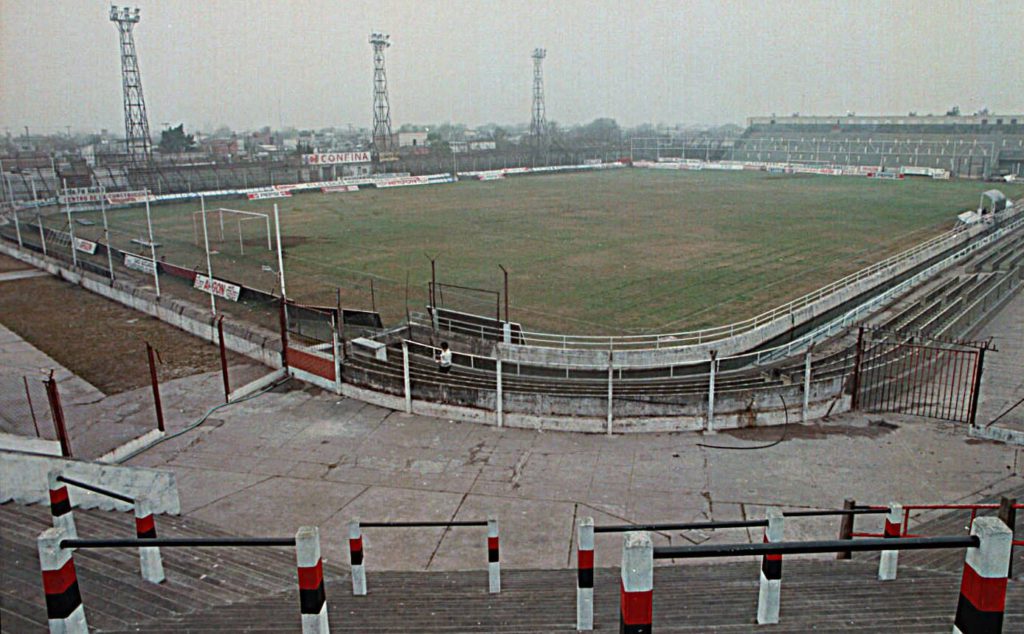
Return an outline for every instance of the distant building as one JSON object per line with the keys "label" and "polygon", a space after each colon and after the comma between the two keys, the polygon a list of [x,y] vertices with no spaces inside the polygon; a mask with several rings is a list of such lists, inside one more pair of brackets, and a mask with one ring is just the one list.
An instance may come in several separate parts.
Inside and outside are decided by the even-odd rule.
{"label": "distant building", "polygon": [[395,135],[395,139],[399,148],[412,147],[423,147],[427,146],[427,132],[400,132]]}

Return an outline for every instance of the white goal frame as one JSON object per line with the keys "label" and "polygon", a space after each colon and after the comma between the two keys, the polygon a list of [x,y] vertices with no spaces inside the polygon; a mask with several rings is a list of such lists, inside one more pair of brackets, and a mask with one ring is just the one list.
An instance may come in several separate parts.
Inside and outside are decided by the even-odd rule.
{"label": "white goal frame", "polygon": [[[225,240],[225,224],[224,213],[228,213],[229,217],[234,214],[237,227],[241,255],[244,255],[244,244],[242,232],[242,222],[258,221],[262,218],[265,224],[268,252],[273,250],[269,217],[267,213],[240,210],[220,207],[220,208],[204,210],[206,215],[215,214],[219,217],[219,240],[222,244]],[[194,242],[197,247],[201,246],[198,216],[204,213],[203,209],[192,212],[192,218],[194,233]]]}

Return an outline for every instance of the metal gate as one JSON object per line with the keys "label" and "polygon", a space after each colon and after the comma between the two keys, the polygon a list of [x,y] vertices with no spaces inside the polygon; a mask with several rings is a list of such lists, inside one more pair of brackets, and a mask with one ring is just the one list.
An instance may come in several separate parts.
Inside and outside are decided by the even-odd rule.
{"label": "metal gate", "polygon": [[966,342],[955,340],[941,340],[886,331],[862,328],[857,343],[855,363],[852,408],[870,412],[894,412],[974,424],[985,351],[991,348],[984,342]]}

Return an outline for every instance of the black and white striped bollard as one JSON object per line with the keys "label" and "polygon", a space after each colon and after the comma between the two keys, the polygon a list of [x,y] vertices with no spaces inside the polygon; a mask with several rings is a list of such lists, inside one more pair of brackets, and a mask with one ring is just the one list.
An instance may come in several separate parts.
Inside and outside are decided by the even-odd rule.
{"label": "black and white striped bollard", "polygon": [[500,593],[501,587],[500,559],[499,536],[499,526],[497,517],[489,516],[487,522],[488,573],[489,593]]}
{"label": "black and white striped bollard", "polygon": [[61,548],[60,544],[62,540],[72,538],[61,528],[49,528],[37,538],[37,544],[45,596],[48,623],[51,634],[88,634],[88,627],[80,593],[71,549]]}
{"label": "black and white striped bollard", "polygon": [[592,517],[586,517],[580,519],[578,528],[577,587],[577,631],[588,631],[593,629],[593,599],[594,577],[594,521]]}
{"label": "black and white striped bollard", "polygon": [[48,471],[48,483],[50,506],[53,526],[63,530],[67,538],[77,538],[77,532],[73,516],[67,485],[56,479],[61,476],[62,472],[58,470]]}
{"label": "black and white striped bollard", "polygon": [[953,630],[954,634],[997,634],[1002,632],[1003,626],[1009,567],[1012,549],[1013,533],[998,517],[978,517],[973,524],[970,534],[979,537],[980,543],[978,548],[967,548],[959,597]]}
{"label": "black and white striped bollard", "polygon": [[300,527],[296,534],[295,541],[300,600],[300,608],[303,634],[328,634],[329,628],[318,527]]}
{"label": "black and white striped bollard", "polygon": [[652,631],[653,609],[653,546],[648,532],[632,531],[624,534],[621,570],[620,603],[620,634],[648,634]]}
{"label": "black and white striped bollard", "polygon": [[[899,551],[895,550],[882,550],[880,556],[878,575],[878,579],[882,581],[895,580],[897,576],[898,559]],[[888,513],[885,518],[884,533],[885,538],[898,539],[901,535],[903,510],[901,505],[896,503],[890,503]]]}
{"label": "black and white striped bollard", "polygon": [[[762,559],[757,616],[757,624],[775,624],[779,622],[781,581],[782,569],[782,555],[776,554],[765,554]],[[781,509],[773,507],[767,510],[768,525],[764,528],[764,543],[777,543],[783,541],[784,519]]]}
{"label": "black and white striped bollard", "polygon": [[360,525],[358,519],[354,519],[349,522],[349,539],[350,561],[353,595],[362,596],[367,594],[367,586],[365,572],[364,561],[363,542]]}
{"label": "black and white striped bollard", "polygon": [[[159,547],[139,547],[140,565],[142,577],[149,582],[160,584],[166,579]],[[156,539],[157,535],[150,499],[140,497],[135,500],[134,509],[137,539]]]}

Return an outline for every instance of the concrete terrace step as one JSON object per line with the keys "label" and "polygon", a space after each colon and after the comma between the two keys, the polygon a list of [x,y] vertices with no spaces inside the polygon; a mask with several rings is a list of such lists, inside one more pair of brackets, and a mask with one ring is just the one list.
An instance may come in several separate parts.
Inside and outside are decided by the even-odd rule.
{"label": "concrete terrace step", "polygon": [[[570,570],[553,571],[505,571],[501,595],[487,595],[481,576],[462,573],[382,573],[370,575],[370,595],[353,598],[346,583],[327,586],[331,632],[532,632],[573,631],[575,627],[575,574]],[[907,569],[896,582],[878,583],[874,562],[802,560],[794,558],[785,562],[782,595],[781,623],[770,628],[772,632],[841,631],[871,631],[932,632],[950,630],[958,598],[959,576]],[[763,632],[754,622],[758,589],[758,561],[715,565],[660,566],[655,569],[654,625],[658,632]],[[297,591],[287,591],[264,599],[202,610],[187,615],[153,619],[139,625],[147,631],[186,632],[209,632],[227,629],[260,632],[298,632],[299,624]],[[595,570],[595,630],[614,631],[618,628],[618,568]],[[1006,621],[1007,631],[1024,622],[1024,588],[1012,583]]]}
{"label": "concrete terrace step", "polygon": [[[299,631],[298,595],[292,549],[162,549],[169,580],[158,587],[140,580],[135,550],[79,550],[75,556],[85,610],[94,631],[212,632],[217,631],[286,632]],[[368,572],[369,596],[352,597],[348,576],[336,563],[324,563],[332,632],[531,632],[572,631],[575,627],[575,570],[503,571],[503,592],[498,595],[487,594],[485,572]],[[836,631],[874,631],[929,632],[950,630],[958,595],[963,550],[903,553],[898,580],[884,583],[876,581],[877,555],[866,554],[849,561],[791,556],[784,563],[781,624],[770,628],[774,632]],[[754,625],[758,587],[759,560],[657,566],[655,572],[655,624],[659,632],[733,632],[764,631]],[[50,523],[46,507],[0,506],[3,572],[0,590],[4,631],[36,631],[45,626],[45,613],[34,537]],[[595,570],[595,621],[599,632],[618,628],[618,568]],[[132,523],[129,514],[75,510],[81,537],[130,534]],[[165,536],[223,536],[225,532],[193,520],[158,515],[158,531]],[[912,531],[928,535],[963,534],[964,514],[940,512],[923,522],[912,524]],[[1024,630],[1024,582],[1010,582],[1007,603],[1006,631]],[[1024,494],[1024,486],[1009,494]]]}

